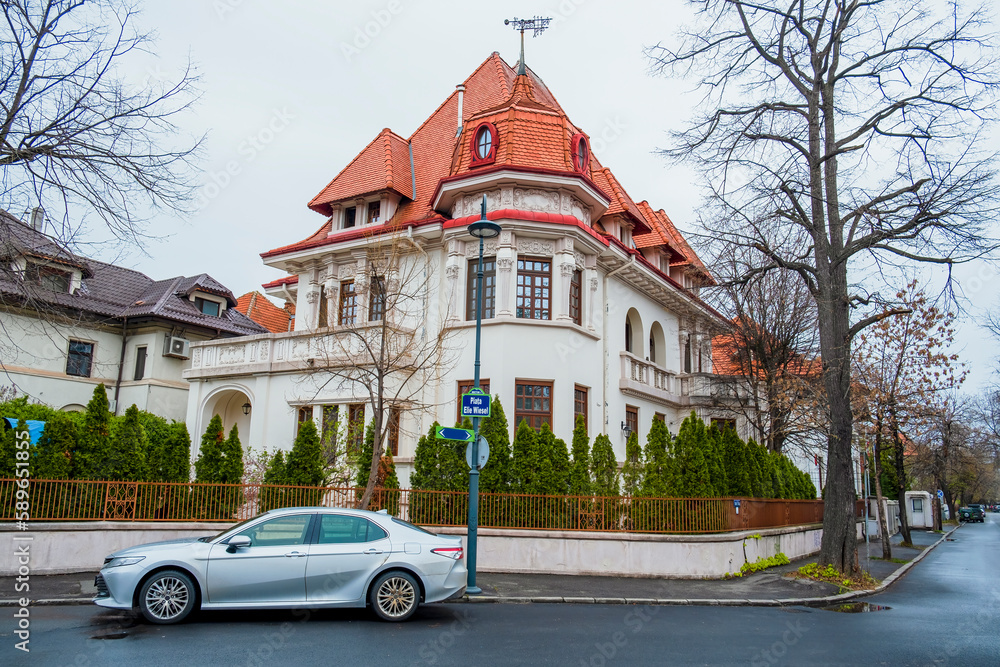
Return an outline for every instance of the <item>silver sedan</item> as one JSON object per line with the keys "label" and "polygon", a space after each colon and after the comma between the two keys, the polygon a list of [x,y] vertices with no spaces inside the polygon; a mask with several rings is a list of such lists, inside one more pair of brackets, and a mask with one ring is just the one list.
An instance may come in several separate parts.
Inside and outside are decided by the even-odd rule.
{"label": "silver sedan", "polygon": [[138,609],[150,622],[164,624],[180,622],[196,609],[234,609],[371,607],[378,617],[387,621],[405,621],[413,615],[420,603],[437,602],[461,596],[465,592],[467,577],[461,538],[435,535],[385,513],[335,508],[306,507],[272,510],[214,536],[148,544],[124,549],[108,555],[96,580],[98,605],[118,609]]}

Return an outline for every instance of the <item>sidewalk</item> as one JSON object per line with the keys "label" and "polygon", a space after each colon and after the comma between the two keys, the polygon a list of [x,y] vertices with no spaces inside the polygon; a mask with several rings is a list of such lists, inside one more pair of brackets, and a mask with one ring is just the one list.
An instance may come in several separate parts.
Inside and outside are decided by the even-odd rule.
{"label": "sidewalk", "polygon": [[[801,579],[790,579],[782,576],[816,559],[812,557],[744,577],[725,580],[645,579],[620,577],[523,574],[478,573],[477,583],[483,591],[482,595],[464,597],[461,601],[472,603],[517,603],[550,602],[613,604],[683,604],[769,606],[796,604],[834,604],[848,599],[870,595],[871,591],[838,594],[836,585]],[[883,583],[880,589],[888,586],[945,538],[945,534],[920,531],[912,531],[913,543],[926,549],[899,548],[900,535],[893,536],[893,557],[910,561],[905,564],[880,561],[881,545],[873,542],[870,549],[873,559],[869,559],[864,542],[859,545],[859,560],[861,567]],[[56,575],[31,575],[29,596],[33,605],[91,604],[95,592],[94,572]],[[0,577],[0,606],[16,606],[15,577]]]}

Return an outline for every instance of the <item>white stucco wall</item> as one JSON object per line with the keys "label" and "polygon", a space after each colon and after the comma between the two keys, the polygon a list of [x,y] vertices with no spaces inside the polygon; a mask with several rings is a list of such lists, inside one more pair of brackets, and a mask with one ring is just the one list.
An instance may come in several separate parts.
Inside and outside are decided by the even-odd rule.
{"label": "white stucco wall", "polygon": [[[478,570],[486,572],[537,573],[704,579],[717,578],[739,570],[743,564],[772,556],[781,551],[792,560],[819,552],[822,526],[814,525],[710,535],[665,535],[586,532],[480,529],[478,535]],[[105,556],[118,549],[151,542],[216,534],[231,525],[219,523],[87,522],[33,524],[31,532],[18,534],[31,536],[31,571],[36,574],[98,571]],[[13,548],[0,552],[0,577],[16,573],[18,567]],[[465,536],[465,528],[431,528],[436,533]],[[12,535],[13,524],[0,524],[0,535]]]}

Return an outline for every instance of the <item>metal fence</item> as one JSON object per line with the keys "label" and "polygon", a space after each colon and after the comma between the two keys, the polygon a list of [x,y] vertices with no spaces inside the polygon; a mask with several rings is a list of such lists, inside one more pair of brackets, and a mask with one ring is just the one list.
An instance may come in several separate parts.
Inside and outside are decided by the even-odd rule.
{"label": "metal fence", "polygon": [[[302,506],[357,507],[363,490],[352,488],[97,481],[31,480],[27,490],[19,489],[16,480],[4,479],[0,481],[0,520],[61,521],[120,521],[229,522],[240,521],[272,508]],[[481,527],[581,531],[669,533],[712,533],[818,523],[822,521],[823,501],[719,498],[673,498],[558,496],[482,493],[479,499],[479,523]],[[391,514],[424,526],[463,526],[467,525],[468,492],[376,489],[368,509],[387,509]]]}

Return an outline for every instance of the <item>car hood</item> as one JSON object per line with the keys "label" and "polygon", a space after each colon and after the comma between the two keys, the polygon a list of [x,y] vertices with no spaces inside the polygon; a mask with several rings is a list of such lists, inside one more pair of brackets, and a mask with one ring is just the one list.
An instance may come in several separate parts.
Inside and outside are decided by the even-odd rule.
{"label": "car hood", "polygon": [[174,549],[181,545],[199,543],[200,538],[196,537],[191,537],[139,545],[118,550],[109,555],[109,558],[134,555],[148,555],[152,553]]}

